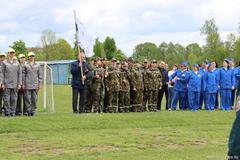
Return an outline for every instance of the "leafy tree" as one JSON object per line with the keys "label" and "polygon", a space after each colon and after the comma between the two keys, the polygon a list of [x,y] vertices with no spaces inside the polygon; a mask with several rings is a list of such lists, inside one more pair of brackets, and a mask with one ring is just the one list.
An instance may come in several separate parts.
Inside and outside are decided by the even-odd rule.
{"label": "leafy tree", "polygon": [[69,43],[64,39],[58,39],[57,43],[55,44],[56,52],[55,50],[56,54],[57,55],[51,56],[55,59],[62,60],[72,59],[75,59],[75,56],[74,51]]}
{"label": "leafy tree", "polygon": [[101,57],[105,58],[106,56],[104,52],[103,44],[100,42],[98,38],[95,40],[94,51],[95,55],[93,56],[97,57]]}
{"label": "leafy tree", "polygon": [[46,61],[49,60],[50,54],[54,52],[54,50],[56,50],[54,43],[55,45],[57,41],[56,34],[55,32],[49,29],[47,29],[43,31],[41,37],[41,41],[43,49],[43,51],[45,54],[45,59]]}
{"label": "leafy tree", "polygon": [[27,49],[24,41],[23,40],[19,40],[14,42],[13,43],[10,47],[14,49],[16,51],[16,55],[23,54],[27,55],[25,54],[27,54]]}
{"label": "leafy tree", "polygon": [[117,50],[116,44],[114,38],[108,37],[106,37],[106,38],[103,44],[104,44],[103,49],[104,47],[104,51],[106,55],[106,58],[109,59],[113,58],[115,56],[114,54]]}

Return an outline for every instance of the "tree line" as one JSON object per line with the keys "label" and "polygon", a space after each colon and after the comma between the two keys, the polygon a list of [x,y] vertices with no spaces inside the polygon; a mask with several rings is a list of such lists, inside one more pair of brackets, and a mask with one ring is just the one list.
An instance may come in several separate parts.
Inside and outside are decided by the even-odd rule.
{"label": "tree line", "polygon": [[[175,44],[171,42],[163,42],[158,45],[153,43],[149,42],[142,43],[135,46],[133,52],[132,57],[138,61],[142,61],[145,59],[155,59],[158,61],[162,60],[167,62],[169,65],[181,63],[179,62],[183,61],[187,61],[191,64],[196,63],[200,63],[206,59],[215,61],[219,63],[225,58],[233,58],[236,60],[240,60],[240,24],[239,27],[239,31],[235,33],[229,33],[226,41],[222,41],[216,24],[214,19],[207,19],[204,23],[200,30],[201,35],[206,37],[206,41],[205,45],[201,46],[197,43],[192,43],[185,46],[178,43]],[[15,49],[17,54],[21,53],[25,54],[29,51],[35,52],[37,56],[37,60],[47,61],[52,60],[62,60],[75,59],[78,52],[77,46],[76,34],[73,47],[63,38],[57,38],[55,32],[49,29],[47,29],[42,32],[42,34],[40,38],[41,42],[41,46],[37,47],[27,48],[23,40],[14,41],[11,47]],[[120,60],[126,59],[127,57],[119,47],[118,49],[115,41],[113,37],[107,36],[103,42],[102,42],[97,38],[94,45],[94,57],[101,57],[105,58],[110,59],[114,57]]]}

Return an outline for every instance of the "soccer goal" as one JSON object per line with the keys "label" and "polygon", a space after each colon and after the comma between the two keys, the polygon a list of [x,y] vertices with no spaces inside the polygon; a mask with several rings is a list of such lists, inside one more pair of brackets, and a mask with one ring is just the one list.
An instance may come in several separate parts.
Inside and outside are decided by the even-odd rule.
{"label": "soccer goal", "polygon": [[53,77],[52,68],[49,66],[48,66],[46,62],[45,62],[43,66],[43,111],[50,112],[55,112],[54,93],[53,90]]}

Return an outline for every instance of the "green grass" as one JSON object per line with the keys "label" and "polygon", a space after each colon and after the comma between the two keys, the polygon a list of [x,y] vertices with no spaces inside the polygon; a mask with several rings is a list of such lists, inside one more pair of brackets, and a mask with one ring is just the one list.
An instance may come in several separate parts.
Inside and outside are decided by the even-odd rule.
{"label": "green grass", "polygon": [[35,117],[20,117],[12,118],[0,117],[0,159],[35,159],[67,159],[74,160],[78,159],[91,160],[113,160],[117,159],[128,160],[148,160],[222,160],[226,159],[228,135],[235,115],[233,111],[229,112],[223,112],[219,111],[211,112],[202,111],[194,113],[185,111],[183,112],[179,111],[173,112],[164,111],[153,113],[132,113],[110,114],[82,114],[80,115],[72,114],[71,105],[71,88],[68,86],[55,86],[56,113],[48,113],[42,112],[41,104],[42,98],[41,93],[39,97],[39,111]]}

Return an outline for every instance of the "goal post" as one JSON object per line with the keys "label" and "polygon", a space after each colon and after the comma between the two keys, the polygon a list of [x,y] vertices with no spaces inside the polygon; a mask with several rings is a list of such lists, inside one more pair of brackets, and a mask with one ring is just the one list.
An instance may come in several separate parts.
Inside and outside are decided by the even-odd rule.
{"label": "goal post", "polygon": [[45,62],[43,66],[43,111],[55,112],[54,93],[53,86],[53,75],[52,68]]}

